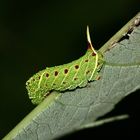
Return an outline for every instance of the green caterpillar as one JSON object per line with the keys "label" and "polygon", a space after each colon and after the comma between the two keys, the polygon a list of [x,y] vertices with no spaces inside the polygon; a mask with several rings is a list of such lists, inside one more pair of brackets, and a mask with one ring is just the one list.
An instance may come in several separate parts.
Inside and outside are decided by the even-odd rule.
{"label": "green caterpillar", "polygon": [[87,85],[88,81],[98,80],[99,76],[99,72],[103,64],[103,56],[99,51],[95,51],[92,45],[89,32],[89,28],[87,26],[87,35],[88,47],[87,51],[84,56],[81,57],[77,60],[71,62],[67,64],[59,65],[61,66],[48,67],[32,76],[26,83],[26,87],[28,91],[29,98],[30,98],[33,104],[38,104],[43,101],[45,97],[49,95],[52,91],[59,91],[72,90],[76,88],[77,87],[84,87]]}

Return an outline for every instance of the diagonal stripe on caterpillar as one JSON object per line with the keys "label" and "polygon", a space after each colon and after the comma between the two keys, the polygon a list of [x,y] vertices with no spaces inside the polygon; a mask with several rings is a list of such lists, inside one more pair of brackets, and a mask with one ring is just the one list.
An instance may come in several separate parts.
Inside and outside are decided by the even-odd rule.
{"label": "diagonal stripe on caterpillar", "polygon": [[89,28],[87,26],[87,34],[88,48],[86,52],[83,56],[76,60],[71,62],[70,63],[52,67],[48,67],[45,69],[41,71],[40,71],[31,77],[26,83],[26,87],[28,91],[29,98],[30,98],[33,104],[38,104],[43,101],[45,97],[53,91],[53,90],[58,91],[72,90],[78,87],[85,87],[89,81],[98,80],[99,76],[99,72],[104,62],[103,60],[103,56],[100,52],[95,50],[92,45],[89,32]]}

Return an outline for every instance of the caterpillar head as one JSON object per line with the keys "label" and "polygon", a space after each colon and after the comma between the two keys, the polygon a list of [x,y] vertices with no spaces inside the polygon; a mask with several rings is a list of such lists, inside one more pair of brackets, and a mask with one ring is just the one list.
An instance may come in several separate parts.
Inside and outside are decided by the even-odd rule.
{"label": "caterpillar head", "polygon": [[41,76],[43,72],[41,71],[39,72],[29,79],[26,83],[26,88],[28,92],[29,97],[31,100],[33,104],[38,104],[44,100],[45,96],[44,92],[45,93],[44,89],[45,90],[44,88],[40,88],[40,82]]}

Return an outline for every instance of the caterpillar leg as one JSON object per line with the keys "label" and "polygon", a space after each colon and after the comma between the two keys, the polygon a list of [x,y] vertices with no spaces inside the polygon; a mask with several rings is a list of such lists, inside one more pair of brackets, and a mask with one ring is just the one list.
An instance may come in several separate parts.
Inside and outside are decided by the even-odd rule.
{"label": "caterpillar leg", "polygon": [[89,81],[86,80],[82,81],[79,85],[79,87],[84,87],[89,83],[87,82]]}
{"label": "caterpillar leg", "polygon": [[100,80],[101,78],[100,74],[99,76],[98,74],[95,80]]}
{"label": "caterpillar leg", "polygon": [[71,90],[75,89],[77,87],[85,87],[87,85],[88,81],[86,79],[84,80],[81,81],[83,82],[71,85],[68,89]]}
{"label": "caterpillar leg", "polygon": [[47,93],[43,95],[41,94],[37,94],[39,95],[33,98],[30,98],[32,103],[36,105],[40,104],[48,95],[50,95],[51,92],[47,92]]}
{"label": "caterpillar leg", "polygon": [[94,74],[90,81],[99,80],[100,78],[100,76],[98,72],[95,73],[97,74]]}

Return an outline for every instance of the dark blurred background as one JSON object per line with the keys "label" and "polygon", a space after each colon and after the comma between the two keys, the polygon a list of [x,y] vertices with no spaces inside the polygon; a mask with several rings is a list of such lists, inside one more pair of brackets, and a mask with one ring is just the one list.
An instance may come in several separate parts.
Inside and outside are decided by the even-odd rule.
{"label": "dark blurred background", "polygon": [[[14,0],[6,0],[4,1],[0,1],[0,63],[1,67],[0,70],[0,96],[1,94],[0,103],[0,137],[4,136],[34,108],[29,99],[27,93],[25,86],[25,82],[35,73],[47,66],[52,66],[67,63],[78,58],[85,53],[87,48],[86,39],[86,26],[89,25],[91,34],[92,41],[96,49],[98,49],[124,25],[134,16],[140,11],[140,0],[108,0],[104,1],[94,0],[74,0],[68,1],[64,0],[54,1],[40,1],[26,0],[22,1]],[[122,102],[118,106],[114,113],[117,114],[127,113],[131,114],[131,118],[123,122],[119,122],[123,125],[119,127],[117,122],[113,126],[109,125],[105,125],[100,129],[84,131],[75,134],[64,138],[65,140],[69,137],[74,138],[94,135],[98,135],[107,132],[106,134],[114,134],[111,130],[120,134],[124,131],[124,135],[136,135],[136,129],[139,109],[138,100],[139,96],[138,92],[129,96]]]}

